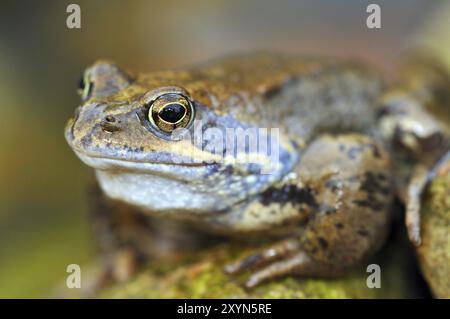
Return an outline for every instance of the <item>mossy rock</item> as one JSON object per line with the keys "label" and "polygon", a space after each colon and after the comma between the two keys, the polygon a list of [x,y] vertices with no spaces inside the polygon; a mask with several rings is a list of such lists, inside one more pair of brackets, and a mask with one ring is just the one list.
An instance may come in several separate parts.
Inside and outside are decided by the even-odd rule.
{"label": "mossy rock", "polygon": [[185,257],[181,256],[152,262],[131,281],[113,286],[102,291],[97,297],[104,298],[398,298],[421,297],[414,280],[408,267],[412,264],[413,255],[399,248],[398,240],[371,261],[380,265],[382,270],[382,283],[381,288],[369,289],[366,284],[368,273],[365,272],[367,266],[363,266],[342,278],[330,280],[318,279],[303,279],[291,277],[270,282],[259,286],[251,290],[245,290],[242,286],[242,277],[229,277],[223,271],[223,265],[246,252],[241,249],[228,246],[217,247]]}
{"label": "mossy rock", "polygon": [[422,238],[422,243],[417,250],[418,259],[424,276],[436,298],[450,298],[450,190],[450,159],[440,167],[436,177],[429,186],[422,211],[422,220],[421,224]]}

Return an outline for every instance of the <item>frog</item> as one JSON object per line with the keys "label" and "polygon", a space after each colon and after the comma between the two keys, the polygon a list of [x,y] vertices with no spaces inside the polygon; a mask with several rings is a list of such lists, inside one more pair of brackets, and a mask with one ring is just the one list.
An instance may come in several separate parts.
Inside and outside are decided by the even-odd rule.
{"label": "frog", "polygon": [[268,52],[229,55],[186,68],[135,74],[124,70],[109,60],[99,60],[86,69],[80,86],[81,102],[65,128],[65,138],[77,156],[95,171],[95,184],[91,190],[93,229],[107,277],[120,281],[129,279],[143,263],[176,250],[183,251],[229,241],[251,247],[251,252],[227,264],[223,270],[232,277],[246,273],[243,285],[250,289],[264,282],[287,276],[335,278],[341,276],[362,263],[383,247],[392,225],[392,209],[395,198],[400,198],[405,202],[409,235],[413,242],[420,244],[420,196],[440,158],[447,154],[449,143],[448,106],[450,99],[450,82],[448,73],[437,60],[422,56],[407,59],[396,80],[387,82],[381,72],[361,61]]}

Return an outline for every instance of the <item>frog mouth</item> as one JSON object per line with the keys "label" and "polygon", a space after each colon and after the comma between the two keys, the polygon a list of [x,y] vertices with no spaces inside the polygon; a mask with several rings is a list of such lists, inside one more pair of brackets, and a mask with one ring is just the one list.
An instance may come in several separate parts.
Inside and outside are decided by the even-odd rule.
{"label": "frog mouth", "polygon": [[148,162],[128,160],[88,155],[77,152],[78,157],[87,165],[95,169],[119,174],[122,173],[136,173],[152,175],[183,181],[191,180],[202,177],[212,171],[216,170],[219,164],[215,163],[185,163],[163,162]]}

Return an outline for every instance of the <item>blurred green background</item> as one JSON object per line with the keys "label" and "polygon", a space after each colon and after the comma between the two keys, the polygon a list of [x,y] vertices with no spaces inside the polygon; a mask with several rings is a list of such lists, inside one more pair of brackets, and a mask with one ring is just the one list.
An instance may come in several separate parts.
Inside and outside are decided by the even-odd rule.
{"label": "blurred green background", "polygon": [[[223,0],[179,1],[119,1],[115,0],[79,1],[14,1],[2,0],[0,4],[0,277],[0,298],[51,296],[56,284],[65,278],[67,263],[89,264],[94,252],[87,216],[86,188],[89,172],[75,156],[66,144],[63,135],[63,127],[79,101],[76,91],[78,80],[84,68],[98,58],[111,58],[127,69],[141,72],[195,63],[231,52],[265,49],[297,53],[318,53],[328,55],[363,58],[389,73],[402,52],[414,43],[425,44],[450,64],[449,41],[450,1],[316,1]],[[381,6],[382,29],[370,30],[366,27],[366,6],[374,2]],[[67,29],[66,24],[66,6],[74,2],[81,6],[81,29]]]}

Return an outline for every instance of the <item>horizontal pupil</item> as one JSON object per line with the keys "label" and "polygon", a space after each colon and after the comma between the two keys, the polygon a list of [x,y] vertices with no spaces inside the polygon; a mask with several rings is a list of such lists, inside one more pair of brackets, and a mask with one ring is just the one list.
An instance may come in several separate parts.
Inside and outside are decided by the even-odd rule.
{"label": "horizontal pupil", "polygon": [[174,104],[169,104],[159,111],[158,116],[163,120],[170,123],[175,123],[182,119],[186,113],[186,109],[181,105],[176,103],[172,103]]}

